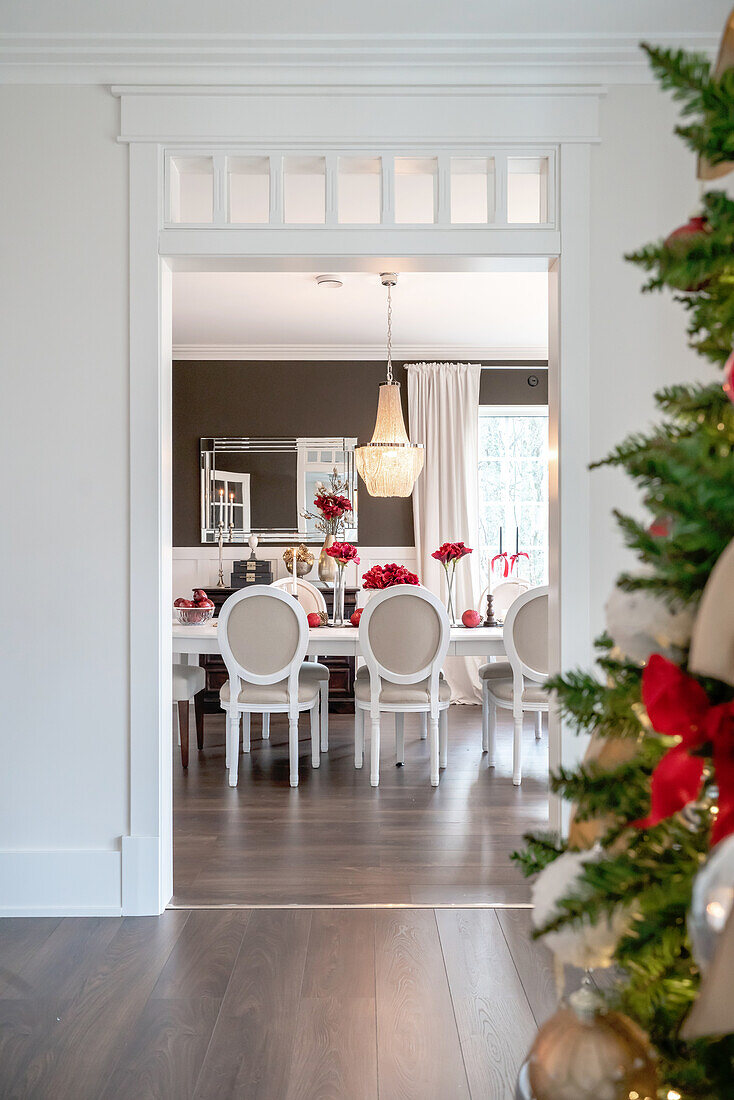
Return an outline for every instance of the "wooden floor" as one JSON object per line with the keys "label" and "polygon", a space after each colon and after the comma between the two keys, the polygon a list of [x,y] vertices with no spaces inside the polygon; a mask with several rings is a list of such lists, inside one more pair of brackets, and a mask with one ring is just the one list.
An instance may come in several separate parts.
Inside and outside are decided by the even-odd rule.
{"label": "wooden floor", "polygon": [[516,1075],[539,1025],[556,1007],[548,953],[529,939],[529,910],[415,909],[168,910],[161,918],[0,919],[0,1095],[3,1100],[240,1100],[513,1100]]}
{"label": "wooden floor", "polygon": [[450,709],[449,762],[437,789],[429,785],[428,743],[419,739],[417,717],[406,716],[406,766],[395,768],[393,720],[383,720],[380,788],[370,787],[368,765],[358,772],[353,765],[353,717],[330,715],[330,748],[317,771],[311,768],[309,743],[304,734],[300,746],[300,786],[292,790],[288,780],[287,724],[283,716],[272,716],[270,741],[261,741],[259,717],[253,719],[252,752],[240,756],[239,787],[228,787],[224,762],[224,721],[219,715],[206,717],[205,750],[197,754],[193,735],[189,771],[183,772],[176,747],[174,751],[174,832],[175,904],[429,904],[517,903],[528,900],[528,888],[508,858],[527,829],[547,826],[547,734],[536,744],[530,715],[525,724],[523,785],[516,789],[511,782],[511,719],[507,711],[498,723],[498,766],[490,770],[481,749],[481,708],[456,705]]}

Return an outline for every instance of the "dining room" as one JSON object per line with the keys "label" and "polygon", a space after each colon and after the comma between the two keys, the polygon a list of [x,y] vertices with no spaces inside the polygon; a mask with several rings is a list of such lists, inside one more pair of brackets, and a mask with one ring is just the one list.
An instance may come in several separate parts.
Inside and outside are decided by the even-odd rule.
{"label": "dining room", "polygon": [[548,272],[545,260],[497,261],[484,271],[176,271],[173,276],[172,553],[174,906],[267,905],[515,905],[527,902],[528,887],[510,858],[525,832],[548,824],[548,581],[549,577],[548,372]]}

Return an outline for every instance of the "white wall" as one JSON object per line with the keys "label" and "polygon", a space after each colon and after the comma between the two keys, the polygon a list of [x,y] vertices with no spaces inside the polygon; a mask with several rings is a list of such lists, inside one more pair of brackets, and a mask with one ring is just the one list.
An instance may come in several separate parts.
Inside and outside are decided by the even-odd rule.
{"label": "white wall", "polygon": [[48,863],[40,854],[19,862],[3,855],[9,851],[66,850],[65,874],[71,882],[89,857],[71,853],[94,850],[110,853],[94,863],[97,887],[75,901],[97,908],[119,903],[119,837],[128,830],[128,634],[127,147],[117,144],[118,103],[101,87],[16,87],[0,88],[0,216],[2,247],[0,274],[0,322],[4,412],[0,444],[4,477],[2,564],[6,627],[12,623],[12,637],[3,631],[0,755],[0,903],[44,905],[59,883],[48,877]]}
{"label": "white wall", "polygon": [[[0,297],[5,414],[1,439],[5,480],[1,576],[12,604],[12,642],[4,635],[0,786],[0,907],[22,910],[55,906],[106,911],[119,904],[119,838],[128,831],[127,562],[128,558],[127,247],[127,148],[116,143],[118,102],[100,87],[14,87],[0,89],[3,255]],[[693,160],[671,135],[675,111],[654,88],[612,88],[602,105],[603,143],[593,154],[591,436],[597,456],[651,414],[651,390],[662,383],[704,374],[685,350],[682,312],[666,298],[639,296],[640,275],[622,261],[620,254],[684,222],[696,195]],[[601,604],[622,557],[616,537],[610,538],[609,509],[631,498],[620,476],[594,474],[592,580],[598,628]]]}
{"label": "white wall", "polygon": [[[710,380],[715,373],[686,347],[684,309],[667,293],[641,295],[644,272],[623,260],[623,254],[666,235],[687,220],[696,205],[695,159],[672,133],[678,115],[670,97],[651,87],[611,87],[601,105],[601,143],[592,152],[591,317],[591,452],[594,459],[602,457],[629,432],[647,427],[654,415],[653,391],[683,380]],[[624,548],[610,513],[615,506],[643,516],[633,485],[621,471],[598,470],[592,474],[592,625],[596,635],[603,628],[603,605],[618,571],[634,564],[634,559]]]}

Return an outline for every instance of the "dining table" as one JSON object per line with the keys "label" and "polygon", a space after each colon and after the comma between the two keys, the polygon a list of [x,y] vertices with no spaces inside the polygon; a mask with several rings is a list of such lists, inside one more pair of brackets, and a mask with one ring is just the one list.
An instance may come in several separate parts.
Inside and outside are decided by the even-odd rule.
{"label": "dining table", "polygon": [[[502,626],[477,627],[451,626],[448,656],[505,657]],[[363,656],[359,641],[359,628],[350,625],[309,627],[308,657],[348,656],[358,658]],[[202,654],[216,654],[221,653],[217,633],[217,620],[211,620],[205,624],[185,625],[174,620],[172,628],[173,654],[188,658]]]}

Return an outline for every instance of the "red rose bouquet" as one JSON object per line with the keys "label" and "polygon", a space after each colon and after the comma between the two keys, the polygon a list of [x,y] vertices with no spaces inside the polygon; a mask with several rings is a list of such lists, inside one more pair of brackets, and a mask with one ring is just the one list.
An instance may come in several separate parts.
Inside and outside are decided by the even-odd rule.
{"label": "red rose bouquet", "polygon": [[463,557],[473,552],[472,548],[467,547],[463,542],[446,542],[432,553],[432,557],[441,563],[445,571],[448,591],[447,602],[447,609],[452,626],[457,624],[453,604],[453,589],[456,565]]}
{"label": "red rose bouquet", "polygon": [[383,589],[402,584],[419,585],[420,583],[418,576],[397,563],[390,563],[383,566],[375,565],[362,576],[362,588],[374,590]]}
{"label": "red rose bouquet", "polygon": [[344,568],[349,562],[354,562],[355,566],[360,563],[357,547],[352,544],[345,542],[335,542],[329,547],[325,547],[325,553],[336,560],[337,564],[340,568]]}

